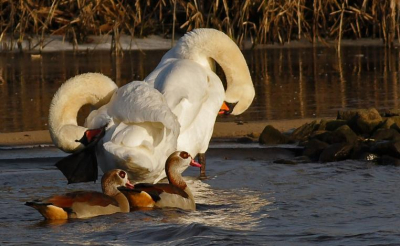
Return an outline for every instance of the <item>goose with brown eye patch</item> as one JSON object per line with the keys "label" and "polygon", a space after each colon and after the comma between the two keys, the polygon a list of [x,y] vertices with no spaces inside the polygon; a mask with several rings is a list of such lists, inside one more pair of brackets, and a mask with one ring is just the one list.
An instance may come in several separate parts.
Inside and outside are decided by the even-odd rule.
{"label": "goose with brown eye patch", "polygon": [[157,208],[170,207],[191,210],[195,210],[196,207],[193,195],[183,178],[181,174],[188,166],[201,167],[201,164],[197,163],[186,151],[176,151],[170,155],[166,162],[165,167],[166,174],[169,182],[168,184],[163,183],[155,184],[141,183],[135,184],[134,189],[130,189],[122,187],[119,188],[128,199],[132,210],[134,210],[140,207],[159,207]]}
{"label": "goose with brown eye patch", "polygon": [[129,181],[125,171],[117,169],[114,169],[104,174],[101,182],[103,193],[95,191],[79,191],[58,195],[54,195],[48,198],[41,200],[37,200],[30,202],[26,202],[25,205],[30,206],[39,211],[45,219],[52,220],[63,220],[71,218],[87,218],[102,215],[106,215],[121,212],[129,212],[129,204],[127,199],[118,189],[118,187],[124,187],[127,189],[133,189],[134,187]]}

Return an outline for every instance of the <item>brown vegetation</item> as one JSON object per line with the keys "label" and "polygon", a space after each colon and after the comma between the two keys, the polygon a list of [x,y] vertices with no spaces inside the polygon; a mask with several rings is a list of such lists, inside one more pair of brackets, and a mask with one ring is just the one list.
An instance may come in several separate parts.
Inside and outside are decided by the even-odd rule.
{"label": "brown vegetation", "polygon": [[305,38],[313,42],[329,39],[338,39],[338,48],[342,38],[360,38],[364,37],[381,38],[389,47],[399,35],[399,27],[398,23],[400,0],[392,0],[277,0],[273,1],[251,0],[238,1],[230,0],[216,0],[212,1],[198,0],[137,0],[133,1],[121,0],[48,0],[41,1],[25,0],[0,0],[0,42],[4,42],[5,35],[11,36],[9,47],[13,47],[16,42],[20,46],[22,40],[31,40],[33,35],[41,37],[39,44],[31,44],[31,48],[38,45],[42,48],[45,44],[44,37],[49,34],[56,34],[60,35],[76,44],[86,41],[88,35],[112,34],[113,40],[113,50],[120,50],[119,38],[122,33],[135,37],[141,37],[150,34],[163,35],[169,37],[176,32],[184,33],[198,27],[212,27],[225,32],[240,44],[246,39],[250,39],[254,45],[277,42],[281,44],[296,39]]}

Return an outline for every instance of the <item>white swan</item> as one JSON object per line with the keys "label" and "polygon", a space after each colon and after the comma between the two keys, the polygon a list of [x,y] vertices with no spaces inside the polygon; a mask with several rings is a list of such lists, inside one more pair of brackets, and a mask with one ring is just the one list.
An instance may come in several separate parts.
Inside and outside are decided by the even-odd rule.
{"label": "white swan", "polygon": [[[199,155],[203,157],[211,138],[216,118],[223,101],[236,104],[232,111],[234,115],[240,114],[250,106],[255,93],[249,70],[242,54],[236,44],[222,32],[211,29],[197,29],[187,34],[178,41],[175,47],[165,54],[157,68],[145,78],[144,82],[132,82],[115,91],[114,87],[104,85],[111,84],[109,78],[99,74],[80,75],[68,81],[60,88],[52,102],[49,120],[50,130],[54,143],[63,150],[72,152],[82,147],[74,141],[81,139],[87,129],[98,128],[108,124],[104,138],[97,143],[96,154],[100,166],[104,172],[116,168],[127,170],[131,178],[138,182],[153,182],[165,177],[164,164],[168,156],[177,149],[185,150],[193,156]],[[81,106],[87,103],[96,104],[105,103],[114,91],[111,101],[88,116],[85,129],[76,125],[76,114]],[[212,70],[214,60],[218,63],[224,71],[227,81],[227,89],[225,92],[221,80]],[[90,85],[85,88],[74,89],[75,84],[88,79],[92,76]],[[87,101],[84,92],[99,93],[93,96],[97,100]],[[75,93],[82,96],[82,100],[75,100]],[[201,157],[200,161],[205,166],[205,160]],[[102,92],[95,92],[101,88]]]}
{"label": "white swan", "polygon": [[[253,100],[255,92],[250,73],[245,60],[238,46],[224,33],[213,29],[197,29],[183,36],[173,48],[164,55],[161,61],[154,71],[144,79],[151,84],[164,95],[169,106],[178,119],[181,127],[177,145],[177,149],[185,150],[193,156],[199,155],[199,161],[202,165],[202,176],[204,176],[205,164],[204,154],[208,148],[216,118],[223,101],[236,104],[231,113],[237,115],[245,111],[250,105]],[[213,70],[213,61],[217,62],[222,68],[225,74],[227,82],[226,92],[220,79]]]}
{"label": "white swan", "polygon": [[[57,92],[52,101],[49,117],[49,129],[55,145],[66,152],[77,152],[56,164],[67,177],[70,183],[95,180],[97,176],[97,168],[90,168],[92,160],[99,164],[103,172],[116,168],[125,169],[129,174],[130,178],[138,182],[152,182],[157,181],[165,177],[164,167],[166,158],[176,150],[176,143],[180,127],[175,115],[170,110],[162,94],[143,81],[134,81],[116,90],[113,86],[106,86],[114,84],[109,78],[101,74],[89,73],[76,76],[65,83]],[[80,143],[75,142],[83,137],[88,129],[96,129],[107,126],[104,137],[88,150]],[[92,111],[87,118],[84,127],[78,126],[76,120],[78,110],[86,103],[97,105],[103,103],[104,105],[97,110]],[[87,97],[84,92],[89,93],[93,91],[98,94],[88,96],[91,100],[79,99]],[[96,158],[87,158],[81,156],[93,156],[95,151]],[[106,97],[111,98],[105,105],[104,103]],[[69,177],[78,175],[79,179]],[[76,168],[77,165],[85,168]]]}

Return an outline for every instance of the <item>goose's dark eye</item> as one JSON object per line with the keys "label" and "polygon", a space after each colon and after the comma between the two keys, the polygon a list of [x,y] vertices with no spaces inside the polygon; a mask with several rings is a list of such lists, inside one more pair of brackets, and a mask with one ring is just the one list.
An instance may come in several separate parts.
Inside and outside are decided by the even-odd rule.
{"label": "goose's dark eye", "polygon": [[119,174],[120,177],[124,179],[126,175],[127,174],[123,171],[120,171]]}
{"label": "goose's dark eye", "polygon": [[186,159],[190,156],[189,155],[187,152],[183,151],[180,153],[180,157],[184,159]]}

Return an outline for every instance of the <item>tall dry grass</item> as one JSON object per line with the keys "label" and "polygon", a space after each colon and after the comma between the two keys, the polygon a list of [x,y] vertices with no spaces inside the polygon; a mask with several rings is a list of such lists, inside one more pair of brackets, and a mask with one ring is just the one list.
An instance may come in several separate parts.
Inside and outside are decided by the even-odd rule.
{"label": "tall dry grass", "polygon": [[[46,35],[52,34],[61,35],[75,45],[87,41],[88,35],[97,35],[108,34],[112,36],[113,51],[122,50],[119,42],[121,34],[126,34],[132,37],[141,37],[151,34],[162,35],[166,37],[174,37],[176,33],[184,33],[198,27],[211,27],[223,31],[239,44],[248,39],[254,44],[277,43],[283,44],[301,38],[305,38],[313,42],[336,39],[340,50],[340,43],[343,38],[381,38],[387,46],[392,46],[396,38],[400,38],[398,25],[400,0],[270,0],[215,0],[211,1],[201,0],[47,0],[40,1],[28,0],[0,0],[0,42],[5,46],[14,47],[16,43],[19,48],[23,40],[32,40],[33,36],[40,37],[40,41],[30,46],[44,48]],[[11,38],[8,44],[4,44],[4,38],[7,34]]]}

